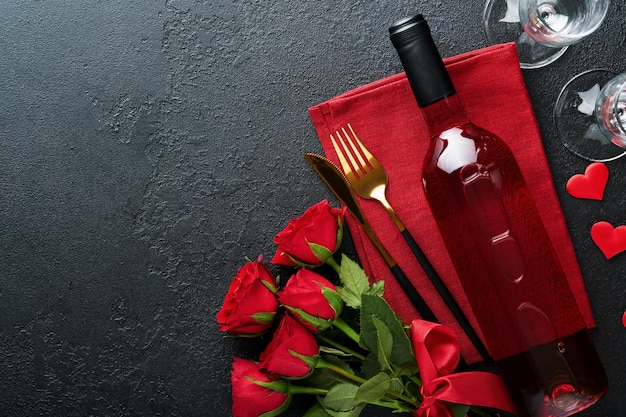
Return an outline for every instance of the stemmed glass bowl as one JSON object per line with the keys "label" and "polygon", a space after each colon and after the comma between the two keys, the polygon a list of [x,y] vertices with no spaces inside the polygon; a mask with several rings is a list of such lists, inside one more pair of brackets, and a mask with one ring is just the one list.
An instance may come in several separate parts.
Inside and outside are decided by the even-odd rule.
{"label": "stemmed glass bowl", "polygon": [[487,0],[485,6],[483,14],[483,23],[486,35],[491,43],[516,42],[521,67],[527,69],[538,68],[548,65],[560,57],[570,45],[577,43],[595,31],[602,23],[607,16],[610,0]]}
{"label": "stemmed glass bowl", "polygon": [[616,159],[626,154],[626,72],[617,75],[609,70],[601,69],[594,69],[582,73],[574,77],[563,87],[554,107],[554,120],[561,140],[567,149],[582,158],[591,161],[608,161]]}

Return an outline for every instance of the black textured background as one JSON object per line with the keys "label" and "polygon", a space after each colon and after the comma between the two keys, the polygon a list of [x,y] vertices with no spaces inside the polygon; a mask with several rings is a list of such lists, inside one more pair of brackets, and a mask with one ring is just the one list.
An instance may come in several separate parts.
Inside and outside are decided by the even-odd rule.
{"label": "black textured background", "polygon": [[[274,234],[311,204],[332,197],[301,156],[306,151],[321,151],[306,108],[354,87],[402,71],[386,29],[395,20],[421,11],[427,18],[444,57],[486,46],[480,21],[482,1],[373,1],[75,0],[16,0],[0,2],[0,371],[0,416],[230,416],[229,372],[232,355],[253,356],[259,348],[237,339],[223,338],[214,320],[230,281],[246,257],[272,256]],[[607,261],[589,238],[589,228],[598,219],[626,225],[626,160],[608,163],[611,175],[604,202],[575,200],[564,192],[565,181],[587,165],[560,147],[551,120],[551,109],[562,84],[578,72],[595,66],[626,70],[625,3],[621,0],[612,3],[610,17],[598,32],[549,67],[524,73],[538,118],[555,181],[585,278],[599,327],[592,332],[610,377],[610,394],[581,417],[624,416],[625,332],[620,319],[626,304],[625,253]]]}

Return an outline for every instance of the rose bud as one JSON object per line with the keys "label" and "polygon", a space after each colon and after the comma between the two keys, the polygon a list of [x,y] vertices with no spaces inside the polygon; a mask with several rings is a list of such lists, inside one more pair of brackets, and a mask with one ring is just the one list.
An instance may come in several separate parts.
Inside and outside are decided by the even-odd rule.
{"label": "rose bud", "polygon": [[258,261],[250,261],[241,267],[232,281],[228,292],[225,297],[223,306],[216,316],[220,331],[225,331],[232,335],[243,336],[252,336],[260,334],[269,328],[275,317],[279,306],[276,296],[276,281],[273,275],[261,262],[263,256],[259,256]]}
{"label": "rose bud", "polygon": [[303,215],[290,221],[286,227],[274,237],[274,242],[279,245],[277,251],[270,263],[291,266],[303,266],[312,267],[322,265],[337,249],[341,243],[343,219],[345,212],[345,208],[340,209],[332,208],[326,199],[307,209]]}
{"label": "rose bud", "polygon": [[300,269],[297,273],[289,278],[283,290],[278,293],[279,300],[294,316],[310,330],[314,332],[325,330],[332,324],[334,320],[341,312],[343,308],[343,302],[334,285],[324,277],[310,270],[304,269]]}
{"label": "rose bud", "polygon": [[260,356],[260,368],[266,370],[271,373],[286,378],[303,378],[307,376],[312,372],[316,362],[319,351],[319,347],[315,336],[300,323],[290,315],[287,314],[283,316],[277,329],[273,335],[273,338]]}
{"label": "rose bud", "polygon": [[233,403],[232,408],[233,417],[258,417],[262,415],[269,417],[277,416],[288,408],[292,397],[288,394],[289,388],[289,383],[284,380],[280,380],[262,371],[257,363],[249,360],[235,357],[231,374],[232,394]]}

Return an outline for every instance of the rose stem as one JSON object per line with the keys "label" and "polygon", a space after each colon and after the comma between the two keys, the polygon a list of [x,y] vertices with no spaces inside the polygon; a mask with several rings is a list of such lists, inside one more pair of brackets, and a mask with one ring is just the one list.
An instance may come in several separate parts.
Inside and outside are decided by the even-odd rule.
{"label": "rose stem", "polygon": [[305,394],[320,395],[324,395],[328,394],[329,390],[320,388],[310,387],[295,385],[291,385],[289,389],[290,394]]}
{"label": "rose stem", "polygon": [[351,339],[357,343],[357,344],[360,343],[360,335],[345,322],[342,318],[338,317],[336,317],[334,321],[334,325]]}
{"label": "rose stem", "polygon": [[327,265],[331,266],[334,271],[338,274],[340,273],[340,266],[332,256],[330,256],[324,261]]}

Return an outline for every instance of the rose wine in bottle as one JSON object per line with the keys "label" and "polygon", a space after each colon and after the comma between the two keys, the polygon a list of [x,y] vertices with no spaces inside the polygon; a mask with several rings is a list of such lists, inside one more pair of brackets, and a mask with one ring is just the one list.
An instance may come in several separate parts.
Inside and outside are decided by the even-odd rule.
{"label": "rose wine in bottle", "polygon": [[495,135],[475,125],[468,119],[432,38],[427,24],[421,14],[398,22],[389,28],[391,39],[399,55],[409,82],[430,132],[430,141],[423,166],[422,181],[428,203],[485,339],[486,344],[518,410],[519,417],[565,417],[576,413],[595,403],[607,390],[607,378],[570,287],[514,156],[506,144]]}

